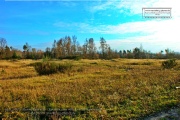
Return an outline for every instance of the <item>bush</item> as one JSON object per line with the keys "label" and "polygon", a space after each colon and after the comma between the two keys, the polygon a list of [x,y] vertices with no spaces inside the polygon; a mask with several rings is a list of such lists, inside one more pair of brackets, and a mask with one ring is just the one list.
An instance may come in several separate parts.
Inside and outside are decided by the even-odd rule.
{"label": "bush", "polygon": [[39,62],[34,65],[36,66],[34,66],[36,71],[41,75],[50,74],[59,72],[58,71],[58,65],[54,63],[46,62]]}
{"label": "bush", "polygon": [[51,62],[38,62],[34,64],[35,69],[38,73],[38,74],[42,75],[46,75],[55,73],[60,72],[65,72],[66,70],[70,70],[72,67],[73,66],[69,63],[63,64],[59,64]]}
{"label": "bush", "polygon": [[166,69],[170,69],[176,66],[177,64],[176,59],[171,59],[167,60],[163,62],[162,63],[162,67]]}

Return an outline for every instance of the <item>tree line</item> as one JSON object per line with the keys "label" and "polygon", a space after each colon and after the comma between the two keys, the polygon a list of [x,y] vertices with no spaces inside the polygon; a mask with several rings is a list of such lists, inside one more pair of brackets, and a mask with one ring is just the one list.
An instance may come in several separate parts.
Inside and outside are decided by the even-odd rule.
{"label": "tree line", "polygon": [[46,48],[45,51],[41,50],[37,50],[36,48],[32,48],[28,43],[26,43],[22,46],[23,50],[23,51],[16,49],[11,46],[9,47],[7,44],[7,40],[4,38],[0,38],[0,59],[40,59],[44,58],[65,59],[75,59],[79,58],[88,59],[108,59],[119,58],[140,59],[161,59],[176,58],[180,58],[180,54],[170,50],[170,49],[161,50],[160,52],[156,53],[152,53],[143,49],[142,45],[139,46],[141,47],[136,47],[132,50],[121,50],[119,51],[112,49],[105,39],[102,37],[100,37],[99,44],[100,42],[100,46],[96,47],[95,42],[93,38],[86,39],[83,45],[80,45],[78,41],[77,42],[77,38],[75,35],[71,37],[67,36],[63,37],[58,40],[54,40],[51,48],[49,47]]}

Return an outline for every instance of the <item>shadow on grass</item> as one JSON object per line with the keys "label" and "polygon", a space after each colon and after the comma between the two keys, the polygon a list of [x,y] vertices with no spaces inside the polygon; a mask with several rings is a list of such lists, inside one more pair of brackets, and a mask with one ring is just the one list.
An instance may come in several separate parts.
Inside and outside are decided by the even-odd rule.
{"label": "shadow on grass", "polygon": [[28,78],[37,77],[39,75],[33,75],[35,76],[29,75],[25,75],[23,76],[15,76],[17,77],[11,76],[13,77],[0,78],[0,80],[7,80],[20,79]]}

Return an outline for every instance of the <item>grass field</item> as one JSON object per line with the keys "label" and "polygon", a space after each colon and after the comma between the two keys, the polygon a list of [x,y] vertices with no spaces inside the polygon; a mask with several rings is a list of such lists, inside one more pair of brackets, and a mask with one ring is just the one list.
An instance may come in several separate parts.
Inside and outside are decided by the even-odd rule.
{"label": "grass field", "polygon": [[[72,60],[62,60],[60,61],[56,60],[52,61],[58,63],[72,64],[72,69],[67,71],[64,73],[59,73],[48,75],[38,75],[33,67],[33,63],[41,61],[29,60],[11,60],[7,61],[3,60],[0,61],[0,118],[12,119],[16,118],[23,119],[30,115],[26,112],[22,112],[21,109],[34,110],[62,110],[71,109],[74,111],[73,115],[62,115],[61,119],[134,119],[138,119],[148,115],[180,104],[180,89],[175,88],[180,85],[180,61],[177,61],[179,65],[172,69],[162,69],[161,64],[163,60],[148,60],[124,59],[102,60],[85,60],[74,61]],[[55,120],[58,116],[54,114],[50,117]]]}

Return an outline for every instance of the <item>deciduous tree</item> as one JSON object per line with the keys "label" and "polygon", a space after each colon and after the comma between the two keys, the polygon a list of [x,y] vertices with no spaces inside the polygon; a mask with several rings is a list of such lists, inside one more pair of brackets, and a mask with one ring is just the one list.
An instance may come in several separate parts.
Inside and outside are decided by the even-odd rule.
{"label": "deciduous tree", "polygon": [[5,53],[5,47],[7,44],[7,42],[5,38],[0,38],[0,58],[3,58]]}

